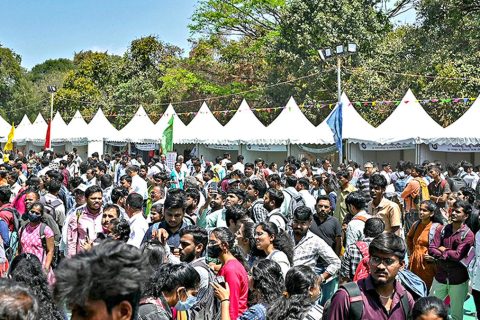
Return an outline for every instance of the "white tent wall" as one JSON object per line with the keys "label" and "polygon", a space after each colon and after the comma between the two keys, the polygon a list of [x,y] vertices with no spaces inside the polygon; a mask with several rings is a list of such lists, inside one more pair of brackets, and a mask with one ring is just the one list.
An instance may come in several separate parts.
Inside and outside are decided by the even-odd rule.
{"label": "white tent wall", "polygon": [[480,153],[473,153],[451,152],[443,152],[431,151],[428,144],[422,144],[420,148],[420,158],[422,162],[425,160],[433,161],[437,160],[441,161],[444,165],[448,163],[457,163],[463,160],[465,160],[473,163],[474,165],[479,164],[480,158]]}
{"label": "white tent wall", "polygon": [[65,145],[65,151],[69,153],[73,151],[73,148],[76,148],[77,150],[78,155],[83,159],[87,159],[88,155],[88,145],[86,144],[79,145],[75,144],[75,145],[70,142],[67,142]]}
{"label": "white tent wall", "polygon": [[[101,156],[104,154],[104,142],[102,141],[89,141],[87,146],[86,149],[87,157],[93,153],[96,152]],[[81,157],[83,158],[81,159],[87,159],[85,158]],[[106,145],[105,148],[107,147]]]}
{"label": "white tent wall", "polygon": [[203,155],[205,161],[209,161],[214,162],[216,157],[219,156],[223,158],[223,154],[228,152],[231,156],[231,161],[235,163],[238,153],[238,148],[237,146],[237,150],[223,150],[210,148],[206,145],[199,144],[199,156]]}
{"label": "white tent wall", "polygon": [[397,150],[373,151],[369,151],[361,150],[359,144],[355,143],[350,143],[350,158],[361,166],[368,161],[381,164],[383,162],[389,162],[392,164],[393,168],[399,160],[404,160],[414,162],[415,160],[415,149]]}

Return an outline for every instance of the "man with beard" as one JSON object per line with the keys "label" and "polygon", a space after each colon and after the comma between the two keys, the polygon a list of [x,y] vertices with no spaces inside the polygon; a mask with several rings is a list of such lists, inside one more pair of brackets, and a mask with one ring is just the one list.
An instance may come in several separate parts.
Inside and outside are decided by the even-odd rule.
{"label": "man with beard", "polygon": [[199,210],[198,206],[200,199],[200,193],[198,189],[194,188],[190,188],[186,190],[186,216],[187,216],[192,220],[192,224],[195,224],[198,218]]}
{"label": "man with beard", "polygon": [[264,207],[268,212],[268,216],[267,221],[273,223],[280,229],[285,231],[288,222],[284,215],[282,214],[280,209],[284,200],[284,195],[282,191],[275,189],[271,188],[267,190],[264,196]]}
{"label": "man with beard", "polygon": [[[312,213],[311,209],[305,206],[300,206],[294,210],[292,224],[294,244],[294,249],[293,266],[305,265],[316,269],[316,273],[320,275],[322,286],[322,299],[320,302],[321,305],[331,297],[335,290],[338,279],[335,275],[340,268],[341,263],[340,260],[331,247],[322,239],[309,230],[312,223]],[[331,280],[326,282],[329,278]]]}
{"label": "man with beard", "polygon": [[264,207],[264,196],[267,189],[265,182],[259,179],[254,179],[250,181],[250,182],[247,188],[247,197],[251,204],[249,209],[253,220],[256,223],[264,222],[268,216],[268,211]]}
{"label": "man with beard", "polygon": [[227,227],[226,216],[225,208],[234,206],[235,205],[241,205],[245,202],[246,194],[243,190],[237,189],[232,189],[228,191],[225,202],[225,207],[212,213],[206,217],[206,230],[217,228],[215,227]]}
{"label": "man with beard", "polygon": [[369,187],[372,200],[368,204],[368,213],[372,216],[381,218],[385,224],[385,231],[394,233],[400,235],[402,231],[401,230],[402,225],[400,208],[397,204],[389,200],[384,197],[387,185],[387,181],[384,176],[376,174],[370,178]]}
{"label": "man with beard", "polygon": [[103,196],[102,189],[95,185],[94,185],[87,188],[85,192],[86,206],[78,209],[75,213],[70,215],[66,223],[67,229],[67,238],[62,240],[67,244],[67,249],[66,256],[70,257],[82,251],[82,245],[90,241],[95,241],[97,233],[102,232],[102,224],[101,226]]}
{"label": "man with beard", "polygon": [[369,276],[356,282],[351,282],[341,286],[332,298],[331,303],[326,314],[324,314],[324,319],[330,320],[360,318],[381,320],[380,319],[400,320],[408,319],[410,311],[413,307],[414,301],[411,295],[396,278],[398,271],[406,265],[404,261],[406,250],[405,242],[397,235],[390,233],[382,233],[373,240],[369,246]]}
{"label": "man with beard", "polygon": [[[217,183],[212,183],[208,189],[207,198],[205,204],[201,207],[199,211],[200,213],[199,217],[197,221],[197,225],[205,229],[207,225],[207,218],[211,215],[218,216],[216,215],[221,215],[224,207],[226,196],[224,192],[217,190]],[[212,218],[209,218],[210,223]]]}
{"label": "man with beard", "polygon": [[339,256],[341,251],[342,245],[342,231],[341,226],[337,218],[332,216],[331,213],[332,213],[330,200],[328,196],[324,195],[320,195],[316,201],[316,213],[313,217],[312,223],[309,230],[322,239],[333,249],[335,253]]}
{"label": "man with beard", "polygon": [[177,256],[179,255],[180,235],[180,230],[190,225],[188,220],[184,219],[186,199],[184,190],[174,189],[168,192],[164,204],[164,221],[155,224],[149,227],[142,242],[144,243],[156,237],[163,243],[166,241],[172,253],[173,253]]}

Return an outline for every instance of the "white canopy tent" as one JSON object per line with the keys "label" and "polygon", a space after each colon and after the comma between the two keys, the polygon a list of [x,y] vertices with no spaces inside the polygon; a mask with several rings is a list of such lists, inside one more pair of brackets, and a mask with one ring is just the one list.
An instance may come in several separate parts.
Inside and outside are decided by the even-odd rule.
{"label": "white canopy tent", "polygon": [[58,143],[60,142],[64,142],[67,140],[66,137],[68,131],[68,127],[66,123],[63,119],[59,111],[57,111],[52,121],[51,128],[51,136],[52,146],[54,142]]}
{"label": "white canopy tent", "polygon": [[0,116],[0,139],[6,141],[9,133],[11,129],[11,124],[10,124]]}
{"label": "white canopy tent", "polygon": [[87,143],[89,132],[89,127],[88,125],[78,110],[77,110],[74,116],[68,125],[68,129],[64,137],[69,141],[73,143],[77,143],[84,142],[84,144],[88,144]]}
{"label": "white canopy tent", "polygon": [[172,115],[174,116],[173,131],[173,140],[174,144],[178,142],[181,138],[182,134],[186,131],[186,126],[183,122],[178,116],[172,105],[170,104],[162,116],[155,125],[157,131],[161,136],[165,130]]}
{"label": "white canopy tent", "polygon": [[267,129],[258,119],[252,111],[246,101],[243,100],[239,108],[229,122],[224,127],[224,135],[221,137],[224,144],[261,144],[268,143]]}
{"label": "white canopy tent", "polygon": [[17,127],[16,127],[14,135],[14,142],[18,143],[19,144],[26,144],[27,139],[30,137],[32,124],[28,118],[27,115],[24,115],[21,121]]}
{"label": "white canopy tent", "polygon": [[332,133],[329,129],[329,132],[322,130],[320,134],[316,127],[307,119],[298,106],[292,96],[286,106],[279,115],[267,128],[266,143],[271,144],[329,144],[333,143]]}
{"label": "white canopy tent", "polygon": [[430,142],[438,144],[461,145],[480,145],[480,133],[478,129],[480,121],[480,95],[473,104],[462,116],[449,126],[443,129],[441,133],[438,137],[433,138]]}
{"label": "white canopy tent", "polygon": [[101,155],[103,154],[104,146],[104,140],[117,137],[119,135],[119,131],[111,124],[105,116],[101,108],[99,108],[94,116],[88,125],[88,132],[87,136],[88,142],[88,147],[87,154],[91,154],[97,151]]}
{"label": "white canopy tent", "polygon": [[211,111],[208,107],[206,103],[204,102],[192,121],[186,126],[185,134],[181,135],[178,140],[178,143],[185,144],[190,144],[194,143],[203,144],[211,144],[222,143],[222,138],[224,135],[224,128],[218,121],[214,116]]}
{"label": "white canopy tent", "polygon": [[376,128],[376,132],[375,141],[381,144],[404,143],[418,144],[423,143],[427,143],[436,138],[442,135],[443,128],[434,120],[430,117],[420,104],[410,89],[409,89],[399,105],[394,111],[380,126]]}
{"label": "white canopy tent", "polygon": [[42,113],[39,113],[36,118],[32,125],[30,137],[27,139],[30,141],[35,145],[38,146],[43,146],[45,142],[46,134],[48,126],[48,125],[41,114]]}
{"label": "white canopy tent", "polygon": [[108,137],[108,141],[119,142],[144,143],[157,143],[160,141],[161,135],[157,130],[154,124],[148,116],[143,107],[141,106],[137,111],[131,120],[121,129],[116,137]]}

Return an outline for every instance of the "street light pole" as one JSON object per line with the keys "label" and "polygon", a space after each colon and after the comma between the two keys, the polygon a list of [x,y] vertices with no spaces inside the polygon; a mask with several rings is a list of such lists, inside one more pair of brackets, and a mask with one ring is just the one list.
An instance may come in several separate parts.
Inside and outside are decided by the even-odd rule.
{"label": "street light pole", "polygon": [[[50,94],[50,127],[51,129],[53,118],[53,113],[54,95],[57,90],[55,86],[47,86],[47,90]],[[51,143],[52,136],[50,133],[49,138],[49,143],[50,149],[53,149]]]}
{"label": "street light pole", "polygon": [[340,103],[341,99],[342,92],[341,85],[341,57],[339,56],[337,56],[337,89],[338,103]]}

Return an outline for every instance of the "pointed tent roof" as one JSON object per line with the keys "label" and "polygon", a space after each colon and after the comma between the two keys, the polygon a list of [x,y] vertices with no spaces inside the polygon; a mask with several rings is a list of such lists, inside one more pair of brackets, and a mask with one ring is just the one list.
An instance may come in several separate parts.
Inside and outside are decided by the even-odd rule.
{"label": "pointed tent roof", "polygon": [[220,124],[211,111],[205,102],[204,102],[192,121],[187,125],[185,134],[180,137],[178,143],[192,143],[211,144],[222,143],[221,139],[224,135],[224,127]]}
{"label": "pointed tent roof", "polygon": [[66,137],[68,129],[68,127],[66,123],[59,112],[60,111],[57,111],[52,121],[51,128],[51,141],[54,142],[63,142],[67,140]]}
{"label": "pointed tent roof", "polygon": [[144,108],[141,105],[131,120],[118,132],[120,133],[117,138],[109,138],[110,141],[124,141],[136,143],[157,143],[160,141],[161,133],[157,132],[156,127],[148,116]]}
{"label": "pointed tent roof", "polygon": [[19,125],[16,127],[14,135],[14,142],[24,142],[28,140],[26,139],[30,137],[32,124],[28,118],[26,114],[25,114],[22,119]]}
{"label": "pointed tent roof", "polygon": [[429,143],[432,139],[437,138],[442,134],[443,128],[429,116],[420,104],[410,89],[405,95],[401,102],[391,115],[376,129],[376,141],[381,144],[387,144],[404,142],[405,143]]}
{"label": "pointed tent roof", "polygon": [[31,129],[31,133],[28,139],[30,141],[40,142],[44,142],[46,137],[46,133],[48,125],[41,114],[42,113],[39,113],[36,118],[32,125]]}
{"label": "pointed tent roof", "polygon": [[[341,97],[342,107],[342,138],[347,139],[352,142],[375,141],[375,134],[376,136],[375,128],[371,125],[363,118],[360,115],[356,110],[345,93],[343,93]],[[338,107],[337,104],[327,117],[317,128],[317,129],[322,137],[327,131],[331,137],[331,143],[333,143],[333,133],[327,123],[327,120],[330,116]]]}
{"label": "pointed tent roof", "polygon": [[94,116],[88,125],[88,131],[87,137],[88,141],[103,141],[104,139],[108,139],[116,137],[119,135],[119,131],[111,124],[105,116],[101,108],[99,108]]}
{"label": "pointed tent roof", "polygon": [[80,110],[77,110],[74,116],[68,125],[68,129],[65,135],[66,139],[70,141],[85,141],[87,140],[88,132],[89,127],[79,111]]}
{"label": "pointed tent roof", "polygon": [[[220,138],[224,139],[223,143],[228,144],[248,143],[249,144],[262,144],[267,143],[267,129],[258,119],[252,111],[244,98],[239,108],[229,122],[225,125],[224,130],[225,134]],[[248,126],[248,130],[244,130],[247,128]]]}
{"label": "pointed tent roof", "polygon": [[4,118],[0,116],[0,138],[7,138],[11,128],[11,124],[8,123]]}
{"label": "pointed tent roof", "polygon": [[167,126],[170,119],[172,115],[174,116],[173,133],[173,142],[178,144],[179,139],[181,139],[182,134],[184,134],[186,130],[186,126],[183,122],[178,116],[171,103],[168,107],[162,116],[159,120],[155,125],[157,131],[161,135]]}
{"label": "pointed tent roof", "polygon": [[286,144],[290,143],[295,144],[302,144],[306,143],[315,144],[328,144],[333,142],[330,132],[330,136],[320,136],[314,125],[307,119],[298,106],[292,96],[285,107],[280,114],[267,128],[267,143],[272,144]]}
{"label": "pointed tent roof", "polygon": [[442,144],[465,145],[480,144],[480,134],[478,130],[478,125],[480,122],[480,95],[472,105],[462,116],[449,126],[442,130],[441,136],[434,139],[433,138],[432,143]]}

